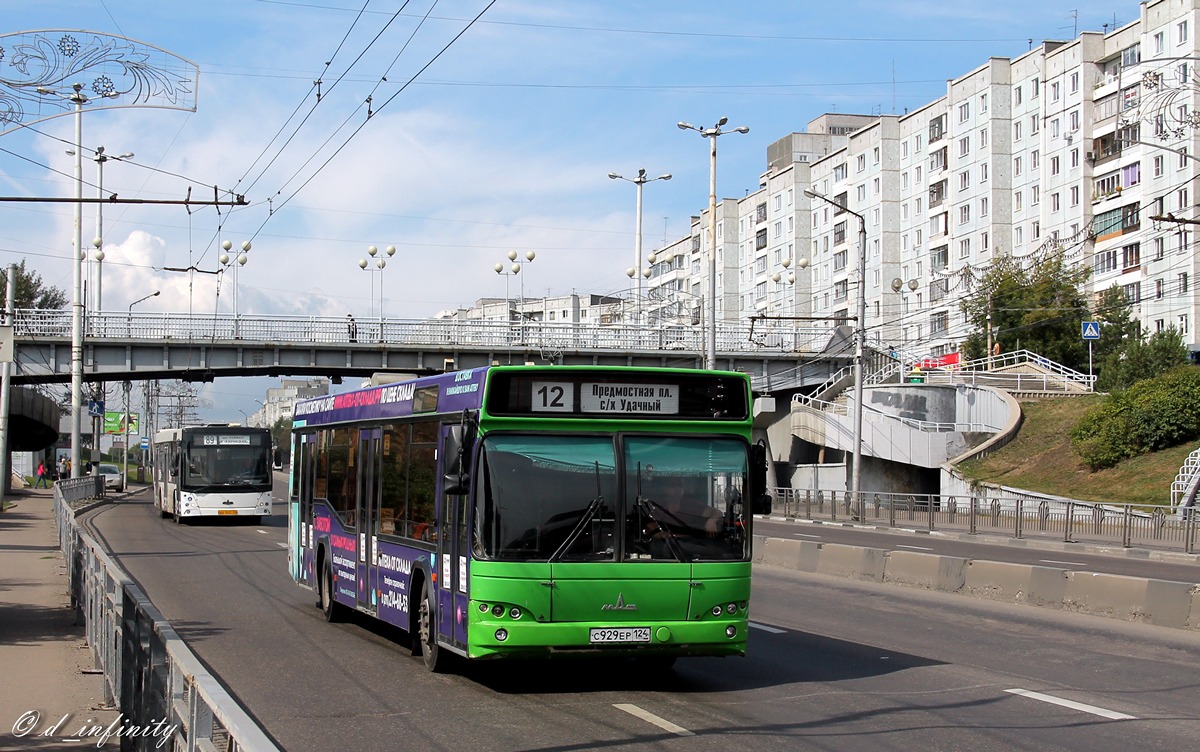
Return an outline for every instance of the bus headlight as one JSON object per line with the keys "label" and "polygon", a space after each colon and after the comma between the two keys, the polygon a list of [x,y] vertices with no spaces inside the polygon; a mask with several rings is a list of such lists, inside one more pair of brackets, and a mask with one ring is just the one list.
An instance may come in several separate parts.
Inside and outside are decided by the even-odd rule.
{"label": "bus headlight", "polygon": [[726,636],[729,638],[735,638],[737,631],[735,625],[728,625],[725,630]]}
{"label": "bus headlight", "polygon": [[502,617],[504,613],[504,609],[503,605],[497,604],[492,607],[492,615],[498,618]]}
{"label": "bus headlight", "polygon": [[496,630],[495,635],[496,640],[502,642],[507,640],[508,634],[507,629],[501,628]]}

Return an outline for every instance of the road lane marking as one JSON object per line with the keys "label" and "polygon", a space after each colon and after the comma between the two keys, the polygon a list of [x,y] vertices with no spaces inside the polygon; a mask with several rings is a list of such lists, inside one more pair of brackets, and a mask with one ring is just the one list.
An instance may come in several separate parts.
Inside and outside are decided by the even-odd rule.
{"label": "road lane marking", "polygon": [[1028,690],[1014,688],[1005,690],[1005,692],[1014,694],[1056,705],[1096,715],[1113,720],[1134,720],[1135,717],[1095,706],[1076,702]]}
{"label": "road lane marking", "polygon": [[896,548],[908,549],[922,551],[932,551],[934,548],[906,545],[901,545],[897,544]]}
{"label": "road lane marking", "polygon": [[818,535],[799,533],[793,533],[793,536],[818,539],[822,537]]}
{"label": "road lane marking", "polygon": [[1045,563],[1066,565],[1075,566],[1087,566],[1087,564],[1082,562],[1075,562],[1055,560],[1047,560],[1043,559],[1038,561],[1041,563]]}
{"label": "road lane marking", "polygon": [[748,622],[749,626],[772,634],[785,634],[786,630],[776,628],[752,622]]}
{"label": "road lane marking", "polygon": [[266,530],[262,529],[256,529],[256,531],[260,534],[267,535],[268,533]]}
{"label": "road lane marking", "polygon": [[633,704],[619,703],[613,707],[635,716],[671,733],[681,736],[692,736],[695,734],[687,730]]}
{"label": "road lane marking", "polygon": [[278,542],[277,540],[276,545],[277,545],[282,548],[287,548],[289,544],[282,542]]}

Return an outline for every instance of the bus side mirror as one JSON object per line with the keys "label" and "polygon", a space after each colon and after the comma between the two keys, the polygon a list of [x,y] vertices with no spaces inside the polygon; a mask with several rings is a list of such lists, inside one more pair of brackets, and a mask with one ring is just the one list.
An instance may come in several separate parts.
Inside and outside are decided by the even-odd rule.
{"label": "bus side mirror", "polygon": [[443,493],[450,495],[462,495],[468,491],[470,480],[469,466],[471,450],[471,438],[474,428],[474,422],[465,416],[463,421],[456,425],[449,426],[444,438],[442,449],[443,455]]}
{"label": "bus side mirror", "polygon": [[771,513],[773,500],[767,489],[767,455],[765,443],[760,440],[751,446],[750,461],[750,494],[752,513],[758,515],[766,515]]}

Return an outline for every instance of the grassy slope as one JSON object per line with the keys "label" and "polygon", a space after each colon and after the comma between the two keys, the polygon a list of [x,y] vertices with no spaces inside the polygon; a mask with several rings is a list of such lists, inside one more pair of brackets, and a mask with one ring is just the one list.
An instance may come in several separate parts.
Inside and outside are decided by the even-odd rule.
{"label": "grassy slope", "polygon": [[1015,439],[1003,448],[986,457],[963,463],[959,468],[968,478],[1082,500],[1116,503],[1165,504],[1170,501],[1170,487],[1184,461],[1197,444],[1191,443],[1129,460],[1112,469],[1092,473],[1071,450],[1070,431],[1085,409],[1101,400],[1101,395],[1023,401],[1024,421]]}

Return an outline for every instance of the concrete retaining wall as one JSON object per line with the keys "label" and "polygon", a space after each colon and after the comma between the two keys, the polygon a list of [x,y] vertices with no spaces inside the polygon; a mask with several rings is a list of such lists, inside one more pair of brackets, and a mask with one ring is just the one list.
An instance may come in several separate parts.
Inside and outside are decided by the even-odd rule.
{"label": "concrete retaining wall", "polygon": [[1167,581],[1097,573],[1076,572],[1058,568],[978,560],[930,554],[754,536],[754,561],[765,565],[867,581],[884,582],[999,601],[1013,602],[1181,629],[1200,630],[1200,584]]}

